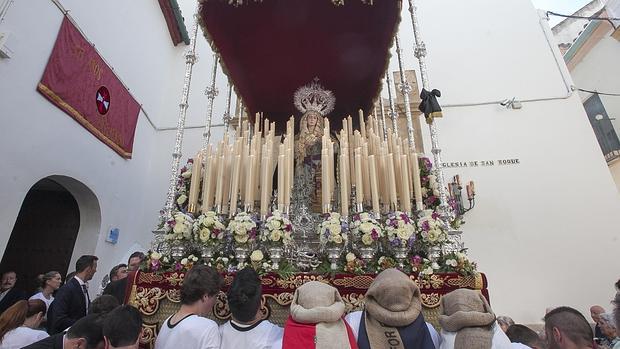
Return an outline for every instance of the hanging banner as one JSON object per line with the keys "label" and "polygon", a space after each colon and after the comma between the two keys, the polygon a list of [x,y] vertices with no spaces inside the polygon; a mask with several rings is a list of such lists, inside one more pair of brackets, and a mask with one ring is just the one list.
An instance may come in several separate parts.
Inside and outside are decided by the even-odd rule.
{"label": "hanging banner", "polygon": [[37,87],[38,91],[54,104],[67,113],[94,135],[124,158],[129,159],[132,155],[133,142],[140,106],[111,69],[69,19],[65,16],[43,76]]}

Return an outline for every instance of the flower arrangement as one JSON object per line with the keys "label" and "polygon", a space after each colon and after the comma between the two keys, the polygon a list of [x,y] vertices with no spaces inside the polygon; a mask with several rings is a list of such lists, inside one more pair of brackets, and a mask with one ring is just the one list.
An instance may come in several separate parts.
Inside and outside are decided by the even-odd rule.
{"label": "flower arrangement", "polygon": [[363,212],[364,213],[354,214],[352,218],[351,229],[354,234],[360,238],[361,243],[365,246],[371,246],[385,235],[382,228],[378,221],[372,217],[369,213]]}
{"label": "flower arrangement", "polygon": [[185,257],[178,261],[173,260],[169,257],[155,251],[149,251],[145,262],[142,266],[141,270],[148,272],[185,272],[192,268],[200,259],[192,254]]}
{"label": "flower arrangement", "polygon": [[346,263],[343,269],[345,272],[350,273],[357,274],[361,274],[365,272],[366,265],[364,261],[358,258],[357,257],[354,253],[350,252],[345,256]]}
{"label": "flower arrangement", "polygon": [[448,240],[448,236],[446,231],[444,227],[444,224],[441,220],[440,216],[437,212],[433,212],[420,218],[418,222],[419,230],[419,236],[421,241],[424,245],[428,247],[433,246],[438,246],[444,243]]}
{"label": "flower arrangement", "polygon": [[223,240],[226,227],[218,216],[214,211],[209,211],[202,214],[195,219],[193,225],[194,239],[199,242],[211,246],[219,245]]}
{"label": "flower arrangement", "polygon": [[385,225],[387,238],[390,246],[393,247],[412,247],[416,237],[416,230],[415,223],[405,212],[396,211],[388,214]]}
{"label": "flower arrangement", "polygon": [[383,270],[396,267],[397,263],[396,262],[392,257],[386,256],[383,256],[379,257],[376,264],[376,268],[377,272],[383,271]]}
{"label": "flower arrangement", "polygon": [[192,240],[193,236],[193,226],[194,220],[191,215],[181,212],[174,212],[172,218],[166,221],[162,228],[166,234],[165,239],[169,241],[174,240]]}
{"label": "flower arrangement", "polygon": [[429,158],[423,157],[419,157],[420,176],[422,187],[422,195],[425,207],[429,209],[434,209],[440,204],[439,195],[439,185],[436,177],[433,173],[433,167],[432,163]]}
{"label": "flower arrangement", "polygon": [[339,213],[331,211],[320,225],[318,230],[319,240],[322,246],[331,247],[339,247],[347,244],[348,240],[348,223],[343,219]]}
{"label": "flower arrangement", "polygon": [[245,244],[254,242],[256,240],[257,232],[257,223],[251,215],[246,212],[240,212],[231,220],[228,225],[228,229],[231,233],[233,237],[235,242],[239,244]]}
{"label": "flower arrangement", "polygon": [[477,267],[476,263],[470,261],[464,251],[460,251],[458,252],[454,252],[443,254],[437,263],[440,265],[439,271],[444,272],[454,272],[458,273],[462,275],[471,275],[476,273]]}
{"label": "flower arrangement", "polygon": [[272,247],[280,247],[284,245],[289,245],[292,241],[292,225],[289,219],[283,216],[280,212],[276,210],[266,218],[263,229],[260,234],[260,241],[265,245]]}

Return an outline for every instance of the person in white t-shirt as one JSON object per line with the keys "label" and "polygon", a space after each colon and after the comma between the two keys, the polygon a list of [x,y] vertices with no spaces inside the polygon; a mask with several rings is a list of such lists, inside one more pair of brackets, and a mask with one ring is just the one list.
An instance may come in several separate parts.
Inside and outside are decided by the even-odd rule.
{"label": "person in white t-shirt", "polygon": [[[35,299],[39,299],[43,301],[46,305],[46,309],[49,309],[52,302],[53,302],[54,298],[52,294],[61,286],[62,282],[62,278],[60,273],[56,271],[49,271],[48,273],[42,274],[37,277],[37,280],[39,284],[40,291],[29,298],[31,300]],[[46,318],[46,312],[44,315],[44,321]]]}
{"label": "person in white t-shirt", "polygon": [[219,330],[221,335],[221,349],[253,348],[260,349],[266,349],[275,348],[276,343],[281,341],[284,329],[268,321],[262,319],[262,315],[259,311],[262,297],[261,282],[259,277],[255,270],[250,267],[247,267],[237,273],[229,290],[227,296],[228,303],[232,316],[231,320],[220,326]]}
{"label": "person in white t-shirt", "polygon": [[7,309],[0,317],[0,349],[18,349],[48,337],[47,332],[36,330],[40,325],[47,306],[40,299],[27,301],[23,300],[19,301]]}
{"label": "person in white t-shirt", "polygon": [[161,327],[155,343],[155,349],[178,349],[182,348],[203,349],[219,349],[221,341],[217,323],[204,317],[211,312],[218,293],[223,283],[223,278],[213,269],[204,265],[197,265],[186,273],[181,289],[181,308],[173,315],[165,320]]}

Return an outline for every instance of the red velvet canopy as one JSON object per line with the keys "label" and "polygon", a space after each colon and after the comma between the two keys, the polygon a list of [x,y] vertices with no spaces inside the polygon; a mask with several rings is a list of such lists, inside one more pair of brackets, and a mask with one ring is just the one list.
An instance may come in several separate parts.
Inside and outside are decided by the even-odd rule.
{"label": "red velvet canopy", "polygon": [[318,77],[322,85],[333,92],[336,98],[336,106],[329,116],[334,127],[340,125],[340,118],[349,114],[356,115],[359,108],[369,111],[375,98],[379,92],[381,79],[385,72],[389,58],[389,51],[400,17],[400,0],[375,0],[371,6],[359,0],[345,0],[345,5],[337,6],[330,0],[264,0],[260,2],[248,1],[239,6],[230,5],[227,0],[207,0],[202,3],[199,14],[203,30],[215,49],[219,51],[224,69],[244,101],[251,115],[262,111],[270,120],[283,121],[293,114],[299,115],[293,104],[293,95],[296,89]]}

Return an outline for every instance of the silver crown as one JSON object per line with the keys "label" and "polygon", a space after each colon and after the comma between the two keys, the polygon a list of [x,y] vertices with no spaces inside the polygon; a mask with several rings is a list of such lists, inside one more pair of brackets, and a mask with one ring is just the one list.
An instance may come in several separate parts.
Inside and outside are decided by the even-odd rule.
{"label": "silver crown", "polygon": [[336,99],[332,92],[323,88],[319,83],[319,79],[314,77],[314,81],[297,89],[294,95],[294,105],[300,112],[304,114],[309,111],[315,111],[324,116],[330,113],[334,108]]}

